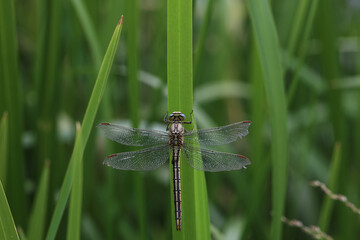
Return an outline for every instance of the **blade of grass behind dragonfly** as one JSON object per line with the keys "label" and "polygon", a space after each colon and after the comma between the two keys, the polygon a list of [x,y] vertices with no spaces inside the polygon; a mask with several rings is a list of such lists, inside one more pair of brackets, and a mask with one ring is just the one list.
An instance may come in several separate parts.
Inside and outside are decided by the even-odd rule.
{"label": "blade of grass behind dragonfly", "polygon": [[[167,12],[168,14],[167,23],[168,34],[167,38],[168,60],[168,108],[169,112],[176,111],[180,111],[189,116],[193,108],[193,67],[192,58],[193,54],[192,41],[192,0],[169,0]],[[181,231],[176,231],[176,226],[174,212],[173,184],[171,178],[171,214],[173,239],[210,239],[210,231],[208,207],[207,193],[204,172],[199,171],[192,168],[187,164],[184,158],[181,158],[181,167],[182,205],[182,222]],[[192,126],[185,126],[188,130],[192,130]],[[170,171],[172,177],[172,168]]]}
{"label": "blade of grass behind dragonfly", "polygon": [[[127,52],[127,62],[128,84],[128,97],[131,123],[133,128],[138,128],[140,120],[140,102],[139,81],[138,77],[139,67],[139,35],[138,33],[139,29],[139,4],[138,0],[127,0],[125,5],[128,18],[128,23],[126,26],[127,40],[126,38]],[[146,239],[146,214],[145,199],[144,178],[142,172],[132,172],[133,181],[136,199],[138,228],[140,232],[138,239]]]}
{"label": "blade of grass behind dragonfly", "polygon": [[11,212],[4,190],[1,180],[0,181],[0,238],[3,239],[19,239],[19,238],[13,218]]}
{"label": "blade of grass behind dragonfly", "polygon": [[164,105],[164,94],[164,89],[166,85],[166,73],[167,75],[166,68],[166,50],[166,45],[164,45],[164,40],[166,40],[166,15],[167,1],[157,0],[157,4],[158,8],[156,14],[154,12],[153,25],[158,27],[153,41],[153,45],[151,49],[151,59],[149,67],[154,75],[158,76],[159,80],[159,85],[151,91],[151,98],[149,102],[151,103],[150,113],[150,117],[149,122],[159,121],[159,112],[162,116],[165,111],[163,108],[159,108],[160,105]]}
{"label": "blade of grass behind dragonfly", "polygon": [[[67,239],[72,240],[80,239],[81,221],[82,206],[83,188],[83,157],[80,151],[76,151],[77,155],[75,157],[74,171],[72,180],[73,184],[71,191],[70,203],[68,219],[67,235]],[[79,123],[76,124],[77,131],[77,135],[81,134],[81,127]],[[81,140],[78,146],[80,149],[83,148]],[[83,137],[79,136],[80,140]]]}
{"label": "blade of grass behind dragonfly", "polygon": [[[250,231],[256,228],[256,224],[263,224],[255,220],[260,219],[266,219],[265,215],[259,217],[259,213],[265,212],[263,208],[267,203],[264,203],[266,191],[266,183],[270,170],[270,159],[266,158],[264,152],[266,148],[263,133],[265,121],[266,104],[263,74],[261,67],[258,50],[254,40],[252,44],[251,61],[251,74],[250,76],[252,84],[251,88],[252,92],[252,96],[257,96],[252,99],[251,112],[251,118],[254,125],[251,129],[250,139],[251,141],[251,158],[252,164],[251,168],[253,172],[252,177],[252,183],[250,199],[251,198],[247,219],[243,236],[247,236]],[[262,238],[268,238],[268,236],[263,236]]]}
{"label": "blade of grass behind dragonfly", "polygon": [[51,220],[49,229],[47,233],[46,240],[54,239],[60,223],[72,186],[74,163],[77,156],[83,156],[84,149],[85,147],[91,131],[93,127],[93,123],[103,94],[111,68],[115,55],[122,27],[122,17],[115,30],[110,42],[101,66],[91,97],[89,101],[83,121],[81,132],[76,139],[74,148],[63,183],[55,209]]}
{"label": "blade of grass behind dragonfly", "polygon": [[[298,63],[293,75],[290,86],[287,101],[287,105],[289,106],[292,100],[296,90],[299,80],[300,69],[302,68],[304,59],[307,51],[307,48],[310,35],[316,14],[319,1],[320,0],[315,0],[310,2],[310,9],[308,14],[305,20],[305,26],[303,31],[302,34],[301,42],[298,56]],[[291,56],[292,52],[290,52]]]}
{"label": "blade of grass behind dragonfly", "polygon": [[[332,161],[330,169],[330,173],[327,184],[328,188],[333,192],[337,192],[338,186],[339,181],[338,181],[340,169],[341,157],[341,145],[338,141],[337,143],[335,143],[333,152]],[[334,202],[335,201],[327,196],[324,196],[324,200],[322,206],[319,219],[319,225],[320,229],[324,232],[327,232],[331,218],[333,210]]]}
{"label": "blade of grass behind dragonfly", "polygon": [[47,211],[48,196],[49,186],[49,176],[50,168],[49,166],[50,162],[46,159],[44,166],[42,174],[39,183],[39,187],[38,187],[34,203],[30,217],[29,221],[28,232],[28,239],[31,240],[43,239],[44,235],[46,215]]}
{"label": "blade of grass behind dragonfly", "polygon": [[[319,57],[321,69],[320,68],[321,73],[327,81],[329,89],[327,92],[327,103],[329,111],[329,116],[332,126],[335,141],[340,142],[341,144],[341,156],[342,162],[339,171],[338,183],[344,192],[350,190],[351,182],[353,182],[352,176],[349,172],[349,167],[352,163],[352,151],[349,147],[350,138],[349,134],[352,133],[353,129],[347,122],[344,117],[346,113],[342,103],[342,100],[344,96],[343,92],[332,87],[338,85],[341,79],[343,69],[340,64],[339,53],[338,37],[340,34],[338,20],[340,16],[340,12],[338,10],[341,4],[340,2],[333,0],[326,1],[328,2],[319,1],[317,24],[317,36],[319,40],[319,44],[326,50],[319,53]],[[338,229],[337,238],[340,239],[352,239],[356,238],[358,234],[351,226],[353,224],[351,212],[338,209],[337,214]]]}
{"label": "blade of grass behind dragonfly", "polygon": [[[44,165],[44,161],[48,159],[52,161],[51,168],[56,170],[61,165],[56,152],[57,148],[56,125],[56,117],[59,111],[59,104],[55,104],[59,96],[56,94],[61,82],[61,55],[59,50],[62,43],[61,38],[61,34],[63,1],[59,0],[48,1],[44,0],[39,0],[38,4],[37,29],[36,51],[34,64],[35,96],[37,103],[33,113],[38,117],[31,119],[34,128],[37,128],[36,161],[34,171],[36,176],[40,176]],[[51,192],[55,192],[53,184],[60,175],[59,171],[52,171],[50,184]]]}
{"label": "blade of grass behind dragonfly", "polygon": [[197,40],[194,61],[194,77],[195,79],[199,79],[199,66],[203,51],[204,51],[205,45],[206,36],[208,31],[211,18],[212,15],[213,5],[214,0],[209,0],[208,3],[206,10],[205,16],[202,23],[199,35]]}
{"label": "blade of grass behind dragonfly", "polygon": [[305,21],[307,10],[308,4],[311,2],[308,0],[304,0],[302,1],[298,1],[298,4],[297,11],[295,11],[295,15],[291,30],[289,34],[289,39],[287,45],[287,50],[290,56],[294,55],[296,43],[297,43],[301,35],[301,31],[299,31],[303,28],[301,27],[303,22]]}
{"label": "blade of grass behind dragonfly", "polygon": [[71,2],[76,12],[79,19],[87,40],[89,43],[91,53],[92,53],[94,65],[95,65],[97,69],[100,65],[101,63],[101,48],[99,43],[98,36],[95,31],[94,25],[91,20],[89,14],[89,13],[83,1],[81,0],[71,0]]}
{"label": "blade of grass behind dragonfly", "polygon": [[5,101],[0,103],[1,115],[4,111],[8,111],[8,151],[7,172],[7,179],[6,183],[7,195],[10,204],[13,208],[13,215],[18,224],[25,225],[27,218],[27,204],[25,194],[24,182],[25,174],[21,138],[23,130],[23,116],[22,107],[23,101],[19,75],[17,43],[15,13],[14,4],[14,0],[0,1],[0,61],[1,65],[0,70],[0,95],[3,95],[0,99]]}
{"label": "blade of grass behind dragonfly", "polygon": [[22,228],[20,227],[17,228],[17,229],[19,236],[21,240],[27,240],[28,239],[25,234]]}
{"label": "blade of grass behind dragonfly", "polygon": [[[94,66],[94,70],[98,71],[101,63],[102,48],[99,39],[99,34],[96,33],[95,26],[91,18],[88,10],[86,6],[82,0],[72,0],[71,2],[74,8],[79,19],[86,38],[89,44]],[[111,94],[110,87],[106,87],[101,104],[100,113],[103,119],[112,119]],[[111,206],[114,201],[113,192],[114,181],[113,174],[113,169],[105,169],[106,179],[106,189],[107,201],[110,207]],[[103,218],[106,222],[104,225],[107,227],[105,235],[107,239],[112,239],[114,238],[112,234],[114,227],[112,219],[114,215],[109,206],[103,211],[104,215]],[[113,149],[114,144],[106,144],[106,152],[110,153],[114,152]],[[83,171],[89,172],[93,171],[93,165],[85,165]],[[86,174],[91,179],[82,179],[88,186],[93,180],[91,178],[92,174]],[[105,26],[111,26],[111,22],[115,21],[113,16],[112,18],[104,23]],[[105,27],[106,29],[105,33],[103,32],[105,36],[108,36],[109,31],[113,31],[112,27]],[[116,9],[119,9],[112,3],[108,5],[110,5]],[[83,187],[86,188],[86,185]]]}
{"label": "blade of grass behind dragonfly", "polygon": [[0,179],[4,184],[5,186],[6,182],[6,170],[7,162],[8,134],[8,124],[7,113],[4,113],[1,120],[0,125],[0,171]]}
{"label": "blade of grass behind dragonfly", "polygon": [[269,3],[267,0],[253,0],[247,2],[249,13],[251,19],[258,50],[265,83],[265,89],[270,112],[271,140],[272,176],[272,212],[271,239],[281,239],[282,231],[282,226],[281,217],[283,216],[285,200],[287,172],[287,157],[288,153],[286,105],[282,67],[280,61],[280,48],[276,30]]}

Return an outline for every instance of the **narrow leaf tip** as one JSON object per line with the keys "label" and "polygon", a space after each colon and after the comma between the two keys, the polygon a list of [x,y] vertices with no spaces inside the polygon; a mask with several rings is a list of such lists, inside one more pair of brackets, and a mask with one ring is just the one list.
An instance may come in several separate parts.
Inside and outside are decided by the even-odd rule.
{"label": "narrow leaf tip", "polygon": [[46,159],[44,165],[45,163],[45,167],[48,168],[49,168],[50,164],[50,163],[49,159]]}
{"label": "narrow leaf tip", "polygon": [[122,25],[123,23],[123,15],[122,15],[118,23],[118,25]]}

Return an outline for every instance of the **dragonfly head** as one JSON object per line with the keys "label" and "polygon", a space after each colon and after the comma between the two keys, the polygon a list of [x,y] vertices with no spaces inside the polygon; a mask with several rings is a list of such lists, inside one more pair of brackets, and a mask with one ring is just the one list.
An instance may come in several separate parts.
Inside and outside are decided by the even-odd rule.
{"label": "dragonfly head", "polygon": [[169,115],[169,120],[172,121],[184,121],[185,119],[185,115],[183,113],[179,112],[174,112]]}

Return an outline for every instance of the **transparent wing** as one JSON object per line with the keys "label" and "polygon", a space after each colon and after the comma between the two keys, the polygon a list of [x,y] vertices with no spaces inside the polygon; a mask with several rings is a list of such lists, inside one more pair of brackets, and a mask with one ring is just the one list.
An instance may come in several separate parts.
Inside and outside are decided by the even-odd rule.
{"label": "transparent wing", "polygon": [[167,143],[169,138],[167,133],[162,131],[150,130],[139,129],[121,126],[116,124],[106,123],[100,123],[97,127],[104,131],[106,137],[112,140],[125,145],[132,146],[149,146]]}
{"label": "transparent wing", "polygon": [[184,155],[190,165],[194,168],[198,170],[212,172],[226,171],[235,170],[239,170],[243,168],[252,163],[245,156],[215,151],[201,148],[188,144],[184,144],[183,149]]}
{"label": "transparent wing", "polygon": [[198,139],[200,145],[213,145],[211,146],[218,145],[227,144],[233,142],[237,140],[237,138],[241,138],[245,136],[249,133],[248,129],[252,121],[244,121],[220,127],[213,128],[209,129],[202,129],[194,132],[190,134],[189,133],[184,136],[186,142],[191,144],[195,144]]}
{"label": "transparent wing", "polygon": [[116,169],[141,171],[152,170],[156,169],[163,165],[169,158],[169,145],[165,145],[156,146],[136,151],[120,153],[114,154],[109,156],[104,160],[103,164],[112,167]]}

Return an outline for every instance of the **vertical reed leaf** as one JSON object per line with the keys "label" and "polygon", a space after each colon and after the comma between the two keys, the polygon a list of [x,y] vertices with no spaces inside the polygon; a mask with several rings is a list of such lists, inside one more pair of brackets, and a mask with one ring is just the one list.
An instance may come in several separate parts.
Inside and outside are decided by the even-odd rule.
{"label": "vertical reed leaf", "polygon": [[88,40],[91,51],[91,52],[93,56],[94,65],[98,68],[100,66],[101,62],[101,50],[99,42],[98,36],[95,31],[94,25],[91,20],[89,14],[89,13],[83,1],[81,0],[71,0],[71,2],[76,12],[81,23],[81,25],[83,29],[87,40]]}
{"label": "vertical reed leaf", "polygon": [[328,81],[328,85],[331,90],[332,91],[328,91],[328,100],[330,108],[331,120],[333,125],[335,137],[336,141],[343,141],[342,136],[344,132],[344,126],[342,123],[343,109],[341,106],[341,93],[332,87],[338,85],[340,73],[340,70],[338,65],[339,61],[338,55],[336,29],[336,21],[338,21],[335,13],[337,4],[335,0],[331,0],[326,2],[320,1],[319,10],[319,15],[318,19],[319,23],[318,29],[319,39],[322,45],[322,48],[327,50],[321,52],[321,59],[322,69],[324,76]]}
{"label": "vertical reed leaf", "polygon": [[308,7],[308,5],[310,2],[310,0],[305,0],[303,1],[298,1],[298,5],[297,9],[299,9],[295,12],[295,16],[294,19],[290,33],[289,39],[287,45],[287,50],[290,55],[294,55],[296,44],[299,40],[301,35],[302,24],[306,19]]}
{"label": "vertical reed leaf", "polygon": [[133,127],[138,127],[140,121],[139,114],[139,110],[140,102],[138,74],[139,64],[139,47],[138,49],[139,40],[138,32],[139,26],[139,11],[138,0],[126,0],[126,11],[128,15],[127,21],[128,23],[126,27],[127,39],[126,38],[127,48],[127,66],[129,83],[128,84],[128,91],[129,99],[130,107],[129,105],[130,113],[130,118],[132,122]]}
{"label": "vertical reed leaf", "polygon": [[23,128],[22,99],[23,94],[21,90],[19,75],[18,58],[18,53],[15,16],[14,1],[9,0],[5,1],[0,1],[0,60],[1,66],[0,79],[1,85],[0,94],[5,102],[0,104],[1,110],[8,112],[8,122],[9,126],[8,137],[8,149],[7,184],[6,186],[8,199],[11,206],[14,206],[13,211],[13,216],[18,224],[25,225],[27,213],[27,205],[24,188],[24,167],[21,140]]}
{"label": "vertical reed leaf", "polygon": [[49,161],[45,161],[44,167],[42,173],[39,183],[39,185],[30,217],[29,221],[28,232],[28,239],[31,240],[43,239],[44,235],[45,225],[47,224],[46,220],[47,206],[48,201],[49,183],[49,171],[50,173]]}
{"label": "vertical reed leaf", "polygon": [[281,239],[282,229],[281,217],[283,216],[287,178],[286,174],[287,170],[287,146],[288,142],[287,137],[287,127],[286,106],[283,77],[283,72],[280,60],[280,52],[279,43],[275,26],[270,7],[269,2],[265,0],[253,0],[247,2],[248,8],[254,31],[255,41],[256,41],[265,82],[265,90],[267,97],[270,113],[271,135],[272,178],[272,215],[271,238],[274,240]]}
{"label": "vertical reed leaf", "polygon": [[267,216],[260,214],[266,204],[264,201],[267,193],[266,188],[266,184],[270,169],[270,159],[266,158],[265,150],[266,148],[263,136],[266,117],[265,111],[266,105],[265,93],[263,75],[257,47],[254,41],[253,42],[251,52],[251,73],[250,77],[252,85],[251,90],[252,95],[257,97],[252,99],[251,109],[251,119],[255,125],[251,129],[250,139],[251,143],[252,155],[251,159],[252,163],[251,169],[253,178],[252,179],[251,195],[250,199],[252,199],[248,210],[248,213],[244,236],[249,232],[251,228],[253,229],[257,219],[265,218]]}
{"label": "vertical reed leaf", "polygon": [[[101,57],[103,53],[102,48],[99,41],[99,36],[96,32],[94,22],[91,18],[88,10],[83,0],[71,0],[72,4],[76,12],[79,19],[86,38],[88,42],[93,60],[94,70],[98,71],[101,63]],[[111,97],[111,93],[108,87],[105,91],[101,105],[100,109],[100,113],[103,119],[110,119],[112,116]],[[112,235],[114,227],[113,222],[113,218],[114,214],[112,210],[108,210],[103,212],[104,225],[105,225],[107,229],[105,234],[107,239],[111,239],[114,237]],[[106,178],[107,200],[111,206],[111,201],[114,201],[113,196],[114,179],[113,175],[114,171],[111,169],[105,169]],[[106,152],[113,152],[113,144],[106,144]],[[111,24],[108,24],[115,18],[111,17],[107,17],[109,18],[104,25],[107,26]],[[108,4],[116,9],[120,9],[112,2]],[[107,32],[103,35],[108,35],[108,32],[103,29],[102,33]],[[89,182],[86,178],[82,180],[85,181],[89,184]],[[82,170],[86,172],[86,168]]]}
{"label": "vertical reed leaf", "polygon": [[[138,0],[126,0],[126,12],[128,17],[127,20],[126,32],[127,36],[126,42],[127,46],[127,62],[128,84],[128,96],[130,115],[132,126],[136,128],[139,127],[140,117],[140,98],[138,73],[139,71],[139,33],[138,35],[139,27],[139,5]],[[146,213],[144,187],[143,172],[134,172],[130,174],[133,176],[133,181],[137,205],[137,210],[138,223],[140,232],[139,239],[146,239]]]}
{"label": "vertical reed leaf", "polygon": [[13,218],[11,212],[4,190],[1,180],[0,181],[0,238],[3,239],[19,239],[19,238]]}
{"label": "vertical reed leaf", "polygon": [[194,75],[195,79],[199,79],[199,66],[202,55],[205,48],[205,44],[206,36],[208,31],[213,10],[214,0],[209,0],[207,6],[205,16],[202,22],[202,23],[199,35],[197,41],[195,54],[194,61]]}
{"label": "vertical reed leaf", "polygon": [[7,113],[4,113],[0,123],[0,179],[4,184],[5,186],[6,180],[6,170],[8,155],[7,157],[8,139],[8,124]]}
{"label": "vertical reed leaf", "polygon": [[[341,155],[342,162],[340,166],[338,181],[339,179],[339,185],[343,187],[344,190],[347,189],[351,182],[355,182],[349,173],[349,167],[353,164],[351,161],[353,157],[351,153],[352,151],[348,142],[351,141],[349,136],[352,132],[352,128],[345,117],[346,113],[345,109],[342,104],[342,99],[346,96],[345,92],[340,91],[333,87],[339,85],[343,70],[340,62],[339,51],[342,48],[338,46],[339,28],[342,25],[338,22],[341,15],[337,8],[342,5],[340,2],[333,0],[326,1],[328,2],[319,1],[318,22],[318,32],[319,42],[324,50],[320,52],[320,56],[321,72],[326,80],[330,90],[327,93],[327,102],[329,109],[329,116],[333,129],[335,141],[340,142],[342,146]],[[339,237],[341,239],[349,239],[356,238],[358,234],[353,229],[350,224],[355,222],[351,220],[351,213],[346,211],[339,211],[337,221],[338,219]]]}
{"label": "vertical reed leaf", "polygon": [[[308,15],[304,16],[301,16],[305,19],[303,19],[304,23],[304,29],[301,36],[301,40],[299,44],[299,52],[298,63],[293,76],[290,87],[287,100],[288,101],[288,105],[290,104],[292,100],[299,81],[299,76],[300,70],[302,67],[305,55],[306,55],[308,43],[311,31],[314,24],[314,20],[316,15],[317,8],[319,1],[320,0],[315,0],[310,2],[310,9]],[[290,49],[290,56],[293,50],[294,49]]]}
{"label": "vertical reed leaf", "polygon": [[[70,205],[69,210],[68,220],[67,235],[67,240],[75,240],[80,239],[81,222],[82,208],[83,181],[83,157],[81,151],[77,151],[77,156],[75,156],[75,160],[73,178],[72,180],[73,184],[71,191]],[[79,123],[77,123],[77,135],[81,134],[81,127]],[[80,140],[78,148],[79,147],[80,149],[84,147],[80,145],[83,143]],[[81,139],[81,136],[78,137]]]}
{"label": "vertical reed leaf", "polygon": [[54,239],[60,223],[72,186],[74,170],[75,159],[83,155],[84,150],[91,131],[93,127],[93,123],[104,91],[115,55],[122,28],[122,17],[115,30],[107,50],[101,66],[99,72],[91,97],[89,101],[83,121],[82,127],[76,139],[74,148],[64,180],[61,188],[59,197],[52,218],[46,239]]}
{"label": "vertical reed leaf", "polygon": [[[336,192],[338,187],[341,158],[341,145],[339,142],[335,143],[333,152],[332,161],[330,169],[330,173],[327,184],[328,188],[331,189],[332,192]],[[319,225],[320,229],[324,232],[327,232],[331,218],[333,210],[334,200],[333,200],[327,196],[325,196],[324,202],[323,202],[319,220]]]}
{"label": "vertical reed leaf", "polygon": [[21,240],[27,240],[28,239],[25,234],[22,228],[20,227],[17,228],[17,229],[19,236]]}
{"label": "vertical reed leaf", "polygon": [[[56,104],[58,97],[56,93],[59,86],[61,73],[60,66],[60,60],[61,30],[61,21],[62,5],[63,1],[59,0],[48,1],[44,0],[39,1],[40,8],[40,17],[38,20],[38,36],[35,63],[35,78],[36,84],[37,110],[36,126],[38,131],[37,136],[37,145],[38,151],[36,173],[39,177],[46,158],[52,160],[51,168],[57,169],[57,156],[55,151],[56,141],[57,141],[55,128],[56,122],[56,115],[58,111],[58,104]],[[55,170],[51,176],[53,179],[57,174]]]}
{"label": "vertical reed leaf", "polygon": [[[186,115],[188,121],[193,107],[193,63],[192,58],[193,54],[192,41],[192,0],[169,0],[167,12],[167,26],[168,34],[167,38],[168,80],[168,108],[169,112],[180,111]],[[207,193],[204,173],[191,168],[181,157],[181,161],[182,201],[182,224],[181,231],[176,231],[176,227],[173,202],[173,186],[171,181],[171,206],[173,239],[210,239],[210,232]],[[192,126],[186,126],[188,130],[192,130]]]}

